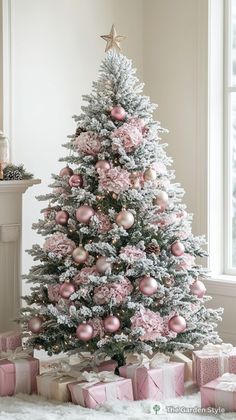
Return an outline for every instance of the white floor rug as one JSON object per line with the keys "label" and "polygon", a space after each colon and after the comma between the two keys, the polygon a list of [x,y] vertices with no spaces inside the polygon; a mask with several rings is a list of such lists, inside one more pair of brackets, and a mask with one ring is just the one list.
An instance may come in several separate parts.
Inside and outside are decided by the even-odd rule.
{"label": "white floor rug", "polygon": [[[150,420],[154,419],[163,420],[193,420],[232,419],[236,420],[236,413],[204,413],[202,412],[196,413],[196,409],[200,409],[200,395],[199,393],[159,403],[150,401],[139,401],[130,403],[126,402],[116,402],[107,404],[97,410],[92,410],[70,404],[60,404],[57,402],[49,402],[38,396],[19,395],[15,397],[4,397],[0,398],[0,420]],[[170,406],[174,407],[176,412],[167,412]],[[160,409],[157,413],[157,404],[160,404]],[[178,413],[178,408],[183,411]],[[185,412],[190,409],[193,412]]]}

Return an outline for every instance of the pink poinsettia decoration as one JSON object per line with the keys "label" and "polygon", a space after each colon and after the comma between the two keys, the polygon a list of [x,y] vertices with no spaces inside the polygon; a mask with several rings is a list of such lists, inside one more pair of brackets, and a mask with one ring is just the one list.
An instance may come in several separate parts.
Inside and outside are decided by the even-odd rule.
{"label": "pink poinsettia decoration", "polygon": [[97,134],[97,133],[90,131],[86,132],[82,132],[77,138],[76,137],[75,144],[77,151],[81,152],[87,155],[96,156],[99,152],[101,148],[101,145],[100,138]]}
{"label": "pink poinsettia decoration", "polygon": [[74,284],[79,285],[85,285],[89,283],[89,281],[88,277],[91,275],[97,275],[96,267],[94,266],[90,267],[86,267],[82,269],[77,273],[73,279]]}
{"label": "pink poinsettia decoration", "polygon": [[145,121],[142,119],[137,117],[133,117],[128,120],[128,124],[134,126],[132,127],[136,127],[142,134],[144,134],[146,130],[145,125]]}
{"label": "pink poinsettia decoration", "polygon": [[89,319],[88,324],[92,326],[93,330],[93,338],[97,337],[98,335],[101,339],[105,334],[104,325],[103,323],[103,320],[99,318],[94,318],[90,320]]}
{"label": "pink poinsettia decoration", "polygon": [[109,283],[95,288],[93,298],[95,303],[99,305],[109,303],[112,298],[115,299],[116,303],[120,305],[132,291],[133,287],[131,283],[128,279],[124,278],[121,282],[117,283]]}
{"label": "pink poinsettia decoration", "polygon": [[106,191],[111,192],[118,194],[127,190],[128,190],[131,184],[130,183],[129,172],[126,170],[118,166],[119,167],[114,167],[106,171],[100,170],[99,171],[99,184],[100,188]]}
{"label": "pink poinsettia decoration", "polygon": [[[142,134],[139,128],[136,126],[132,124],[125,123],[114,131],[112,134],[112,138],[119,138],[121,141],[123,146],[126,151],[127,152],[131,152],[135,150],[140,144],[142,141]],[[114,145],[115,150],[116,149],[117,145]]]}
{"label": "pink poinsettia decoration", "polygon": [[101,212],[97,212],[99,213],[96,213],[96,217],[98,218],[99,222],[99,233],[106,233],[111,229],[111,225],[109,217],[105,214]]}
{"label": "pink poinsettia decoration", "polygon": [[145,257],[145,252],[134,246],[128,245],[124,247],[122,247],[120,253],[120,257],[126,259],[126,258],[130,260],[131,261],[136,261],[141,259]]}
{"label": "pink poinsettia decoration", "polygon": [[55,284],[53,285],[48,285],[48,297],[51,302],[58,302],[60,300],[61,296],[59,292],[60,290],[60,286],[59,284]]}
{"label": "pink poinsettia decoration", "polygon": [[177,270],[181,271],[182,270],[186,270],[190,269],[194,266],[195,262],[195,257],[192,255],[186,253],[181,257],[180,258],[180,262],[177,264],[176,269]]}
{"label": "pink poinsettia decoration", "polygon": [[163,323],[163,319],[158,312],[154,312],[148,309],[141,309],[140,311],[135,313],[133,317],[131,319],[131,329],[133,330],[137,328],[143,328],[145,332],[144,333],[140,338],[143,341],[154,341],[158,338],[162,336],[163,332],[164,325]]}
{"label": "pink poinsettia decoration", "polygon": [[64,234],[60,233],[56,233],[54,234],[48,238],[46,240],[43,246],[43,250],[46,252],[50,252],[55,254],[59,256],[66,256],[72,254],[73,250],[76,248],[76,244],[71,240]]}

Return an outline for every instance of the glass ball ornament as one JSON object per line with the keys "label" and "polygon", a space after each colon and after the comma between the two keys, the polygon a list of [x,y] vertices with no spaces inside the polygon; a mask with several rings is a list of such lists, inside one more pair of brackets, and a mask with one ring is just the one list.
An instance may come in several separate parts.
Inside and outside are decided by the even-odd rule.
{"label": "glass ball ornament", "polygon": [[173,317],[169,320],[169,322],[168,326],[170,330],[177,333],[181,333],[185,331],[186,329],[186,322],[185,318],[179,315],[177,315]]}
{"label": "glass ball ornament", "polygon": [[83,179],[81,175],[79,174],[75,174],[70,177],[68,182],[69,182],[70,187],[76,188],[84,186],[83,185]]}
{"label": "glass ball ornament", "polygon": [[155,181],[157,178],[157,174],[155,170],[151,168],[147,168],[149,169],[145,170],[144,175],[144,180],[147,181]]}
{"label": "glass ball ornament", "polygon": [[154,278],[147,275],[146,275],[142,277],[139,282],[139,289],[144,295],[149,296],[150,296],[157,292],[158,288],[158,283]]}
{"label": "glass ball ornament", "polygon": [[36,334],[40,332],[42,328],[43,321],[41,317],[37,316],[33,316],[28,322],[28,328],[32,333]]}
{"label": "glass ball ornament", "polygon": [[118,105],[118,106],[113,107],[111,110],[111,114],[112,118],[113,118],[118,121],[122,121],[124,120],[126,116],[126,112],[124,108],[123,107]]}
{"label": "glass ball ornament", "polygon": [[121,324],[119,318],[113,315],[111,315],[104,319],[104,327],[105,331],[112,333],[117,331],[118,330],[119,330]]}
{"label": "glass ball ornament", "polygon": [[82,205],[84,206],[80,206],[76,211],[76,219],[80,222],[84,224],[89,224],[91,217],[95,215],[95,212],[92,207],[91,207],[87,205]]}
{"label": "glass ball ornament", "polygon": [[111,262],[108,261],[107,257],[101,256],[103,257],[99,257],[96,262],[96,270],[97,270],[99,274],[104,274],[108,271],[111,272],[112,265]]}
{"label": "glass ball ornament", "polygon": [[175,241],[171,246],[171,252],[173,255],[178,257],[183,255],[185,251],[185,248],[181,241]]}
{"label": "glass ball ornament", "polygon": [[124,229],[128,229],[132,227],[134,223],[134,217],[132,213],[126,210],[122,210],[121,213],[120,211],[116,217],[116,221],[117,225],[123,227]]}
{"label": "glass ball ornament", "polygon": [[59,173],[59,176],[63,177],[66,176],[71,176],[73,175],[73,171],[69,166],[65,166],[67,167],[62,168]]}
{"label": "glass ball ornament", "polygon": [[72,253],[72,257],[75,263],[78,264],[82,264],[86,262],[88,258],[88,253],[84,248],[84,247],[80,245],[79,247],[76,247]]}
{"label": "glass ball ornament", "polygon": [[164,191],[159,191],[157,195],[154,200],[154,204],[159,206],[162,209],[160,210],[164,210],[167,206],[169,198],[167,193]]}
{"label": "glass ball ornament", "polygon": [[62,210],[56,213],[55,219],[56,223],[62,225],[66,225],[68,221],[69,217],[69,215],[66,211]]}
{"label": "glass ball ornament", "polygon": [[190,289],[191,293],[199,298],[201,298],[205,295],[206,291],[206,288],[204,284],[201,280],[198,279],[194,281],[190,287]]}
{"label": "glass ball ornament", "polygon": [[94,331],[93,332],[93,328],[90,324],[86,323],[83,323],[79,325],[76,330],[76,336],[82,341],[88,341],[91,339],[92,339]]}
{"label": "glass ball ornament", "polygon": [[59,292],[61,297],[65,299],[69,299],[70,296],[75,292],[75,288],[73,284],[68,282],[64,282],[60,287],[60,288]]}
{"label": "glass ball ornament", "polygon": [[102,170],[106,171],[110,169],[111,167],[110,163],[108,161],[104,160],[98,160],[95,166],[96,170]]}

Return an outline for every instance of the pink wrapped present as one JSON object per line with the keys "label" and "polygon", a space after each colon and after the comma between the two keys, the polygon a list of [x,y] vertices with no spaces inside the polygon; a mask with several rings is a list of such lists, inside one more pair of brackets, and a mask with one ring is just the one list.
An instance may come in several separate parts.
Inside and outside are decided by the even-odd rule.
{"label": "pink wrapped present", "polygon": [[201,407],[204,408],[212,407],[224,409],[226,411],[232,412],[236,411],[236,375],[231,373],[225,373],[220,377],[208,383],[201,387]]}
{"label": "pink wrapped present", "polygon": [[132,383],[130,379],[125,379],[118,376],[111,372],[103,371],[105,372],[88,372],[84,371],[86,372],[81,373],[81,381],[69,384],[68,387],[70,391],[72,400],[73,403],[89,408],[94,408],[108,401],[119,400],[124,400],[133,401],[133,396]]}
{"label": "pink wrapped present", "polygon": [[200,351],[193,351],[193,380],[197,383],[199,387],[219,377],[224,373],[228,372],[236,374],[236,349],[230,344],[224,343],[220,345],[208,344]]}
{"label": "pink wrapped present", "polygon": [[14,350],[18,347],[21,347],[22,345],[22,340],[21,333],[18,331],[7,331],[9,332],[1,333],[0,336],[0,352],[4,351],[5,352],[8,350]]}
{"label": "pink wrapped present", "polygon": [[184,354],[178,351],[175,351],[170,357],[170,359],[171,361],[180,362],[184,363],[185,367],[185,373],[184,378],[185,382],[190,381],[192,381],[192,360]]}
{"label": "pink wrapped present", "polygon": [[134,398],[136,400],[150,399],[158,401],[163,399],[176,397],[184,394],[184,363],[169,362],[169,357],[161,353],[156,353],[152,359],[143,354],[134,353],[134,354],[126,358],[126,362],[132,361],[132,363],[119,368],[119,374],[123,377],[132,379]]}
{"label": "pink wrapped present", "polygon": [[9,351],[6,353],[1,353],[0,364],[0,396],[11,396],[17,393],[22,393],[31,394],[37,392],[36,377],[39,372],[39,364],[38,360],[30,356],[28,351],[25,351],[19,348],[14,351]]}
{"label": "pink wrapped present", "polygon": [[115,360],[113,360],[108,357],[107,357],[105,353],[101,353],[97,355],[93,354],[89,352],[81,352],[74,355],[71,355],[69,361],[70,359],[70,364],[74,366],[76,370],[85,371],[93,371],[98,372],[107,371],[114,372],[118,364]]}

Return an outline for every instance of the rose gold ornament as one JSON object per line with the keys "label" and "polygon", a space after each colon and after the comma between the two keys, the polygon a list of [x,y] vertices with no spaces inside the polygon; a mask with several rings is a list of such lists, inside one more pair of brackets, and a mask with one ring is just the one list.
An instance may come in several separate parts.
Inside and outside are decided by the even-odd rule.
{"label": "rose gold ornament", "polygon": [[97,170],[100,169],[106,171],[110,169],[111,167],[110,163],[108,161],[104,160],[98,160],[95,166],[95,167]]}
{"label": "rose gold ornament", "polygon": [[178,241],[174,242],[171,246],[171,253],[175,256],[181,256],[183,255],[185,251],[185,247],[184,246],[180,241]]}
{"label": "rose gold ornament", "polygon": [[108,271],[111,272],[112,265],[108,260],[106,257],[99,257],[97,261],[96,262],[96,267],[97,271],[101,274],[105,274],[107,270]]}
{"label": "rose gold ornament", "polygon": [[148,168],[144,173],[144,180],[147,181],[155,181],[157,179],[157,175],[155,170],[151,168]]}
{"label": "rose gold ornament", "polygon": [[157,292],[158,288],[158,284],[156,280],[152,277],[145,275],[140,280],[139,285],[139,289],[144,295],[149,296],[150,296]]}
{"label": "rose gold ornament", "polygon": [[63,177],[64,176],[72,176],[73,174],[73,170],[68,166],[65,167],[60,170],[59,176]]}
{"label": "rose gold ornament", "polygon": [[90,324],[86,323],[83,323],[79,325],[76,330],[76,336],[82,341],[89,341],[93,336],[93,328]]}
{"label": "rose gold ornament", "polygon": [[168,200],[169,198],[167,193],[164,191],[162,191],[160,190],[154,200],[154,204],[159,206],[162,209],[160,210],[165,210],[166,206],[167,208]]}
{"label": "rose gold ornament", "polygon": [[126,210],[122,210],[116,217],[116,221],[117,225],[121,226],[125,229],[128,229],[132,227],[134,223],[134,217],[132,213]]}
{"label": "rose gold ornament", "polygon": [[64,225],[66,225],[68,221],[69,217],[69,215],[66,211],[60,210],[62,211],[58,211],[56,214],[55,220],[57,224]]}
{"label": "rose gold ornament", "polygon": [[104,329],[108,332],[112,333],[117,331],[120,327],[120,321],[118,317],[111,315],[106,318],[105,317],[104,324]]}
{"label": "rose gold ornament", "polygon": [[32,333],[36,334],[40,332],[42,327],[43,319],[38,316],[33,316],[28,322],[28,328]]}
{"label": "rose gold ornament", "polygon": [[80,187],[84,186],[83,185],[83,179],[81,175],[79,174],[75,174],[73,175],[69,178],[69,182],[68,180],[70,186],[75,188]]}
{"label": "rose gold ornament", "polygon": [[206,288],[203,282],[197,279],[197,280],[193,281],[195,282],[190,286],[190,289],[191,293],[199,298],[201,298],[205,295],[206,291]]}
{"label": "rose gold ornament", "polygon": [[60,290],[59,292],[62,298],[67,299],[75,292],[75,288],[73,284],[71,283],[66,282],[64,283],[60,286]]}
{"label": "rose gold ornament", "polygon": [[185,318],[179,315],[176,315],[169,320],[169,324],[168,325],[170,330],[177,333],[181,333],[185,331],[186,329],[186,322]]}
{"label": "rose gold ornament", "polygon": [[85,263],[88,258],[88,252],[80,245],[79,247],[75,248],[73,252],[72,253],[72,257],[75,263],[80,264]]}
{"label": "rose gold ornament", "polygon": [[119,121],[123,121],[124,120],[126,116],[126,112],[123,107],[119,106],[116,106],[112,108],[111,112],[111,116],[115,119]]}
{"label": "rose gold ornament", "polygon": [[87,205],[82,205],[84,206],[80,206],[76,211],[76,219],[80,222],[85,224],[89,224],[91,217],[94,216],[95,212],[92,207],[91,207]]}

